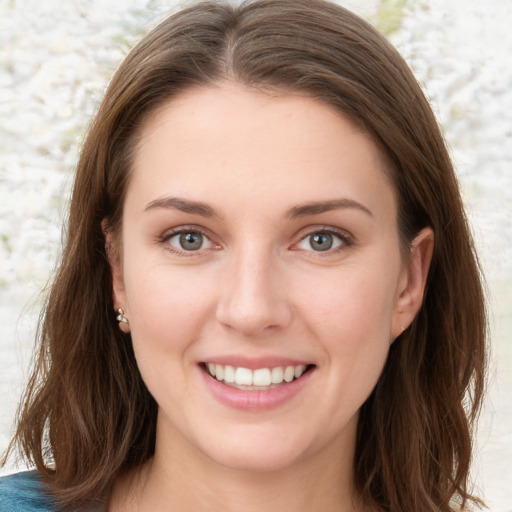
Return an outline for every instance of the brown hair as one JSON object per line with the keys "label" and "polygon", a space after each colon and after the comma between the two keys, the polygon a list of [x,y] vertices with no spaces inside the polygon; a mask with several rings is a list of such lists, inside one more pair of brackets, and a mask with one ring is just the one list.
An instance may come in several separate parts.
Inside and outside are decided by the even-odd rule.
{"label": "brown hair", "polygon": [[434,116],[411,71],[393,47],[375,29],[349,11],[321,0],[259,0],[232,6],[216,2],[201,3],[169,17],[136,46],[115,74],[83,147],[77,170],[63,260],[50,293],[41,327],[39,357],[24,398],[14,442],[45,476],[48,487],[64,508],[104,498],[119,471],[144,463],[154,452],[157,407],[138,371],[129,336],[120,332],[115,320],[110,269],[106,256],[101,220],[108,217],[113,234],[118,233],[138,130],[147,116],[183,89],[227,79],[253,87],[305,92],[362,124],[387,156],[399,206],[399,232],[406,248],[422,227],[431,226],[435,234],[435,247],[424,304],[415,321],[392,346],[383,374],[360,414],[354,471],[357,487],[366,505],[372,510],[399,511],[451,511],[473,500],[468,485],[472,429],[482,398],[485,364],[485,309],[479,269],[452,165]]}

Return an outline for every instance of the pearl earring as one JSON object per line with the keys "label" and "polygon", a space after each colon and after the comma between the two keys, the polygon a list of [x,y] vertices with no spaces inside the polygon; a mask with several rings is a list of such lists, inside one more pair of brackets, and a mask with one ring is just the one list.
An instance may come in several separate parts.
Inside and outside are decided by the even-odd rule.
{"label": "pearl earring", "polygon": [[128,324],[128,320],[124,315],[124,313],[122,309],[120,307],[117,311],[118,315],[117,314],[116,319],[118,322]]}

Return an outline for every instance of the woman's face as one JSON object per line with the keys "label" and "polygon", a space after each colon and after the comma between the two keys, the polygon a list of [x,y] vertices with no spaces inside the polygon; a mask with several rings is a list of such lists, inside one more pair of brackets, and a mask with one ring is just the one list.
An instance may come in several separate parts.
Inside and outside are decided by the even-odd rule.
{"label": "woman's face", "polygon": [[404,266],[399,247],[396,198],[376,147],[366,133],[328,106],[306,96],[257,92],[239,85],[221,83],[214,87],[192,89],[175,98],[146,122],[136,154],[123,215],[121,264],[113,260],[115,301],[128,318],[136,357],[143,379],[159,406],[157,452],[168,447],[233,468],[265,470],[283,468],[303,461],[324,463],[341,451],[348,462],[352,460],[358,411],[376,384],[393,340],[411,321],[420,303],[423,284],[422,263]]}

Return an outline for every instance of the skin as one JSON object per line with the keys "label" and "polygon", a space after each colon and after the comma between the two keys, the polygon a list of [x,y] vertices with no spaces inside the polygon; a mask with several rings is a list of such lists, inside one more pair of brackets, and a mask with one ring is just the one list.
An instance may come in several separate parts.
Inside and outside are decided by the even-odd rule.
{"label": "skin", "polygon": [[[330,107],[304,95],[258,91],[224,81],[211,87],[194,88],[174,98],[143,125],[125,203],[121,244],[107,239],[114,283],[114,300],[130,322],[120,328],[130,330],[140,371],[159,408],[155,457],[143,468],[115,483],[109,511],[223,510],[266,511],[298,510],[349,511],[362,509],[352,486],[355,437],[359,410],[379,379],[391,343],[411,322],[421,305],[434,240],[430,229],[423,230],[413,242],[409,261],[405,264],[400,251],[395,194],[378,149],[368,135]],[[199,363],[224,355],[247,357],[283,357],[306,361],[315,366],[302,390],[277,408],[260,411],[237,410],[218,402],[206,388]],[[203,231],[203,245],[197,251],[183,251],[173,230]],[[314,250],[310,234],[333,231],[333,248],[325,251]],[[182,211],[183,204],[168,198],[199,202],[209,210]],[[324,204],[322,213],[301,207],[313,203]]]}

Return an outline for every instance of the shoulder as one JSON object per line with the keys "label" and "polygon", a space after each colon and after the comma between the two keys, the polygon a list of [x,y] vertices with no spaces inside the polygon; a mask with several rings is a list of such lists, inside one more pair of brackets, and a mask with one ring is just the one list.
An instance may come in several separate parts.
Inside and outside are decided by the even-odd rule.
{"label": "shoulder", "polygon": [[44,487],[35,471],[28,471],[0,477],[0,512],[55,512],[51,499],[45,493]]}

